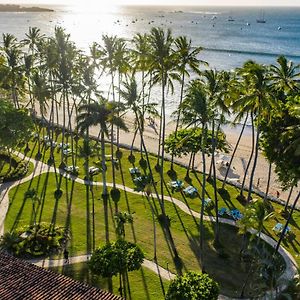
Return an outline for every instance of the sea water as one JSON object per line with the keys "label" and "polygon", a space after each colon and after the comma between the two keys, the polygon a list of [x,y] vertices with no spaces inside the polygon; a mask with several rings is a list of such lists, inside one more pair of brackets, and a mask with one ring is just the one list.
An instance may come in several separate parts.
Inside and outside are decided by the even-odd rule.
{"label": "sea water", "polygon": [[[200,46],[204,49],[198,57],[203,60],[208,62],[211,68],[230,70],[241,66],[247,60],[252,59],[259,63],[270,64],[275,63],[278,56],[283,54],[296,63],[300,63],[300,8],[275,8],[267,7],[263,8],[233,7],[174,7],[137,6],[133,7],[101,8],[95,9],[91,7],[54,7],[55,12],[31,13],[0,13],[0,33],[11,33],[20,39],[24,38],[29,27],[39,27],[47,35],[53,34],[55,26],[63,26],[70,35],[72,39],[83,51],[88,51],[89,46],[94,41],[101,43],[101,34],[116,35],[130,41],[134,34],[149,32],[152,27],[157,26],[171,29],[174,36],[185,35],[192,39],[193,46]],[[167,99],[167,110],[169,114],[173,111],[179,100],[178,92],[173,95],[169,95]],[[160,101],[159,89],[155,89],[152,96],[153,101]],[[262,12],[267,23],[257,23],[256,19],[261,18]],[[102,90],[107,90],[108,83],[106,83]],[[174,87],[179,90],[178,84]]]}

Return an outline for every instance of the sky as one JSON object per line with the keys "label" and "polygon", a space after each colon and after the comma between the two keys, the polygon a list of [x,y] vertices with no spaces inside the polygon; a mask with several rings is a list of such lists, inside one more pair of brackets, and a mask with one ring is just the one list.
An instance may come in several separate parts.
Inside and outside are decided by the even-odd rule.
{"label": "sky", "polygon": [[85,5],[101,6],[106,5],[118,5],[122,4],[126,5],[130,4],[159,5],[207,5],[211,6],[212,5],[225,6],[229,5],[234,6],[300,6],[300,0],[18,0],[0,0],[0,3],[15,4],[31,4],[38,5],[55,4],[70,5],[74,4],[76,5],[80,4]]}

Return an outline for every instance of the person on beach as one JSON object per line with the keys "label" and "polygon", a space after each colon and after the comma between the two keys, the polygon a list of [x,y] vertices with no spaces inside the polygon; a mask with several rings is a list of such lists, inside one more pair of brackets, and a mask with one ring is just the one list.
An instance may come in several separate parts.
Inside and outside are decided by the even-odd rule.
{"label": "person on beach", "polygon": [[257,183],[257,187],[259,187],[260,182],[260,178],[258,178]]}
{"label": "person on beach", "polygon": [[280,194],[278,190],[277,189],[276,195],[278,199],[280,196]]}

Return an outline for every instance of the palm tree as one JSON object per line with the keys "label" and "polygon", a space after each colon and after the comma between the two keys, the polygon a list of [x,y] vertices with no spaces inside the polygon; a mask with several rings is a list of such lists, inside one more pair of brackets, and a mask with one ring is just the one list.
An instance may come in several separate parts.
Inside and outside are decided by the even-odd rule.
{"label": "palm tree", "polygon": [[109,129],[108,125],[114,125],[124,130],[128,130],[122,118],[118,117],[118,109],[119,105],[115,102],[110,102],[102,97],[100,97],[99,102],[93,102],[86,104],[82,103],[78,109],[79,113],[77,119],[78,125],[78,129],[80,133],[84,133],[89,127],[94,126],[99,126],[101,145],[101,153],[102,175],[103,186],[102,197],[104,202],[105,214],[106,236],[106,242],[109,243],[108,218],[108,214],[107,205],[108,195],[106,177],[105,150],[105,136],[109,138]]}
{"label": "palm tree", "polygon": [[37,53],[38,51],[38,46],[45,37],[44,35],[40,33],[40,29],[36,27],[29,27],[29,32],[25,34],[26,38],[21,41],[24,45],[28,45],[29,50],[31,53],[31,55],[34,55],[36,51]]}
{"label": "palm tree", "polygon": [[172,80],[179,80],[179,78],[176,68],[175,70],[176,62],[176,58],[174,53],[172,53],[173,38],[170,30],[165,31],[161,28],[152,28],[149,38],[151,49],[150,55],[151,59],[150,68],[153,74],[153,84],[161,84],[161,110],[160,133],[159,137],[158,160],[160,159],[159,170],[160,168],[161,188],[161,193],[162,213],[165,217],[164,200],[164,181],[163,177],[164,167],[164,159],[165,153],[164,148],[166,125],[165,99],[166,95],[166,88],[171,90],[173,93],[173,84]]}
{"label": "palm tree", "polygon": [[[135,136],[139,132],[141,140],[144,132],[144,120],[146,115],[154,118],[159,116],[155,106],[158,104],[151,102],[145,103],[143,97],[143,91],[139,93],[137,84],[134,73],[129,79],[123,82],[123,88],[119,92],[120,96],[125,100],[125,107],[133,112],[135,117],[135,123],[137,126],[135,133]],[[140,124],[140,129],[139,127]],[[131,150],[132,152],[132,147]],[[142,151],[141,154],[142,156]]]}
{"label": "palm tree", "polygon": [[273,63],[270,67],[270,79],[275,90],[285,92],[295,91],[299,91],[297,84],[299,84],[300,80],[298,79],[300,75],[299,69],[299,65],[295,65],[292,61],[287,61],[286,57],[282,56],[278,56],[277,61],[278,65],[273,65]]}
{"label": "palm tree", "polygon": [[[128,51],[126,42],[122,38],[118,38],[116,42],[116,46],[114,56],[114,63],[116,67],[116,69],[118,73],[118,91],[120,90],[122,79],[123,81],[123,76],[127,74],[129,69],[130,69],[129,60],[129,51]],[[119,128],[117,128],[117,148],[119,151]],[[118,96],[118,101],[120,104],[121,98],[120,93]]]}
{"label": "palm tree", "polygon": [[15,107],[18,108],[20,107],[19,102],[19,95],[23,90],[24,86],[23,67],[21,63],[21,56],[22,52],[20,48],[20,45],[17,40],[13,35],[9,34],[3,34],[3,48],[4,56],[6,60],[7,75],[7,79],[9,78],[8,82],[10,87],[11,97]]}
{"label": "palm tree", "polygon": [[[141,97],[143,106],[145,103],[146,95],[145,90],[147,77],[149,77],[148,86],[148,102],[149,102],[151,91],[151,72],[149,72],[150,57],[149,48],[150,50],[149,36],[146,34],[142,34],[138,33],[133,37],[132,42],[135,48],[131,50],[133,70],[133,73],[137,72],[141,72],[141,77],[142,93]],[[144,131],[144,123],[145,125],[144,118],[141,121],[141,127],[143,133]],[[142,142],[140,146],[142,154]],[[143,109],[143,115],[145,115],[145,111]]]}
{"label": "palm tree", "polygon": [[[181,104],[183,99],[183,95],[185,83],[185,77],[190,77],[189,69],[198,74],[200,72],[199,68],[201,64],[208,66],[208,63],[204,61],[198,59],[197,57],[202,50],[202,47],[192,47],[191,38],[189,41],[186,36],[181,36],[176,38],[174,44],[175,42],[175,53],[177,57],[179,63],[178,68],[181,78],[181,83],[180,96],[179,107]],[[176,125],[175,130],[175,137],[176,137],[179,124],[180,116],[180,112],[179,110],[177,117]],[[171,170],[173,170],[173,163],[174,157],[172,154],[171,163]]]}
{"label": "palm tree", "polygon": [[[275,104],[272,98],[268,80],[268,74],[267,70],[264,66],[257,64],[252,61],[249,61],[244,64],[243,68],[238,71],[246,81],[248,86],[247,91],[238,99],[234,102],[233,107],[234,109],[239,108],[241,113],[245,113],[250,112],[252,121],[252,142],[254,146],[254,139],[255,141],[255,147],[252,147],[252,154],[254,150],[254,160],[249,182],[249,190],[247,200],[249,202],[251,198],[252,189],[254,176],[257,162],[259,146],[260,134],[260,123],[262,116],[266,116],[270,114],[271,109]],[[254,125],[257,125],[256,132],[256,139],[254,136]]]}
{"label": "palm tree", "polygon": [[[218,134],[220,130],[220,121],[222,118],[222,114],[225,113],[229,114],[229,111],[224,101],[224,94],[225,78],[223,73],[220,73],[215,70],[206,70],[202,72],[203,78],[203,88],[206,94],[207,100],[207,104],[212,108],[214,108],[211,114],[212,141],[212,158],[213,180],[214,190],[215,206],[216,218],[215,237],[215,241],[217,245],[219,241],[219,231],[218,208],[218,200],[217,187],[216,176],[215,153],[215,149],[217,148],[218,138]],[[219,125],[216,131],[216,122],[219,122]]]}
{"label": "palm tree", "polygon": [[200,216],[200,262],[202,265],[202,270],[204,267],[203,252],[204,230],[203,222],[204,210],[204,202],[206,190],[206,156],[205,158],[206,151],[207,137],[208,125],[213,116],[213,108],[209,102],[208,95],[205,90],[203,83],[199,80],[192,80],[188,86],[187,90],[186,95],[179,109],[181,110],[181,122],[189,127],[201,126],[202,131],[201,140],[201,149],[203,169],[202,170],[202,191],[201,196],[202,202]]}
{"label": "palm tree", "polygon": [[[120,44],[119,40],[117,36],[113,36],[103,35],[102,40],[104,44],[99,50],[102,65],[104,70],[108,69],[109,75],[110,73],[111,80],[112,98],[114,102],[116,101],[115,88],[115,77],[117,69],[116,58],[116,53],[117,45]],[[113,141],[114,133],[114,126],[112,123],[111,130],[111,152],[112,162],[114,159]],[[114,188],[115,190],[115,167],[113,163],[112,165],[112,171]]]}

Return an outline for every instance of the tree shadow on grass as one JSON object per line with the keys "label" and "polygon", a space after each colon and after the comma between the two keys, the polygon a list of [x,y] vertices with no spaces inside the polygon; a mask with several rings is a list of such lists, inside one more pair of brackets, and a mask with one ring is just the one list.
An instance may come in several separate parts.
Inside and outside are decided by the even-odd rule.
{"label": "tree shadow on grass", "polygon": [[[40,214],[41,214],[43,206],[44,196],[44,192],[42,191],[46,190],[49,176],[49,173],[46,173],[44,182],[40,182],[43,180],[42,179],[41,173],[37,174],[36,175],[36,176],[31,178],[27,191],[28,191],[33,188],[37,193],[37,197],[38,195],[40,203],[39,208],[40,206]],[[25,195],[24,196],[23,201],[20,207],[16,217],[12,226],[11,231],[15,230],[18,226],[23,213],[23,210],[27,201],[29,201],[28,197],[26,200]],[[14,201],[15,197],[16,197],[20,187],[19,184],[16,188],[14,195],[12,197],[12,201]],[[37,182],[35,187],[32,187],[33,183],[36,178],[37,178]],[[42,187],[41,195],[39,196],[39,192]],[[33,175],[35,175],[36,169],[34,169]],[[33,215],[33,210],[32,213]],[[32,214],[31,217],[32,219]]]}

